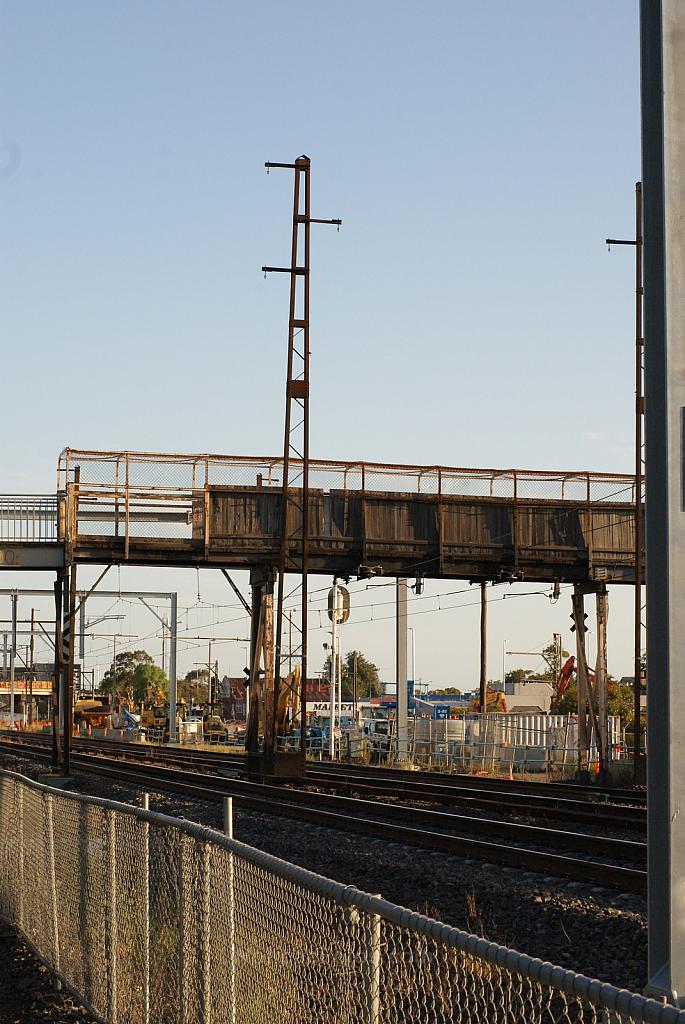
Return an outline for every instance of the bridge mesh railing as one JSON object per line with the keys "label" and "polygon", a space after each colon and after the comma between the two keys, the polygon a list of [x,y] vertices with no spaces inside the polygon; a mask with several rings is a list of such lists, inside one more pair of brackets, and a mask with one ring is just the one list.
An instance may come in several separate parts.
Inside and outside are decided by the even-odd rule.
{"label": "bridge mesh railing", "polygon": [[[310,460],[310,487],[326,490],[383,491],[451,496],[537,499],[583,503],[635,503],[634,477],[630,475],[578,472],[552,472],[528,470],[471,469]],[[58,470],[58,491],[73,480],[74,467],[79,466],[81,491],[101,490],[110,492],[167,496],[180,493],[191,495],[209,486],[281,487],[283,478],[282,459],[244,456],[194,455],[101,452],[66,449],[60,455]]]}
{"label": "bridge mesh railing", "polygon": [[53,790],[4,771],[0,775],[0,911],[100,1020],[111,1022],[181,1024],[353,1024],[571,1024],[627,1024],[631,1022],[685,1024],[685,1012],[537,960],[294,866],[199,825],[105,800]]}

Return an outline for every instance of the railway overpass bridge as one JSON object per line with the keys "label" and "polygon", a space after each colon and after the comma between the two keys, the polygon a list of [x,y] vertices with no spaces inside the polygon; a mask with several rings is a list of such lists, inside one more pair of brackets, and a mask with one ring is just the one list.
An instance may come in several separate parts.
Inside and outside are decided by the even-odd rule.
{"label": "railway overpass bridge", "polygon": [[[597,735],[602,766],[608,749],[606,648],[607,584],[635,584],[636,479],[623,474],[469,469],[310,460],[309,467],[309,572],[341,577],[387,576],[502,582],[573,583],[580,704],[590,711],[579,718],[579,769],[586,770],[591,734]],[[252,570],[251,684],[258,685],[261,657],[264,665],[264,709],[273,690],[273,581],[280,558],[283,466],[280,458],[64,450],[59,457],[56,493],[49,495],[6,495],[0,498],[0,567],[9,570],[55,570],[55,683],[53,691],[53,757],[58,760],[58,719],[64,736],[64,763],[68,771],[74,667],[75,614],[97,586],[77,597],[75,568],[80,565],[144,565]],[[588,671],[583,624],[585,594],[597,594],[597,657],[594,685]],[[175,707],[177,616],[173,594],[170,622],[170,703]],[[406,590],[398,584],[397,650],[406,649]],[[287,536],[302,538],[300,524],[288,522]],[[287,502],[289,516],[302,515],[295,502]],[[13,682],[9,706],[15,707]]]}
{"label": "railway overpass bridge", "polygon": [[[592,588],[605,583],[634,585],[636,496],[634,476],[604,473],[474,469],[310,460],[309,567],[312,573],[353,577],[377,574],[491,581],[571,582]],[[249,569],[278,565],[280,540],[282,459],[245,456],[180,455],[64,449],[59,458],[56,492],[49,495],[6,495],[0,497],[0,568],[11,570],[58,570],[72,564],[117,564]]]}

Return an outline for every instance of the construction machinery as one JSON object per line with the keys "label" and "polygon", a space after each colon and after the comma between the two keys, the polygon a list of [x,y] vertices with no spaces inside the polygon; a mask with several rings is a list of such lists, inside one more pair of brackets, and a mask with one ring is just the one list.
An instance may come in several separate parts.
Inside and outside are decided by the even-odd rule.
{"label": "construction machinery", "polygon": [[228,743],[228,730],[226,725],[221,716],[221,702],[215,701],[202,706],[203,735],[205,740],[210,743]]}
{"label": "construction machinery", "polygon": [[507,713],[507,706],[505,696],[503,691],[487,686],[486,691],[486,705],[485,709],[481,709],[479,697],[472,698],[468,706],[468,711],[472,713]]}
{"label": "construction machinery", "polygon": [[73,719],[74,727],[78,729],[83,725],[89,725],[94,728],[105,728],[110,724],[111,718],[111,706],[102,699],[91,698],[93,699],[82,699],[75,701],[73,711]]}
{"label": "construction machinery", "polygon": [[[551,701],[551,709],[557,709],[568,687],[572,681],[575,670],[575,664],[576,660],[574,656],[570,656],[562,666],[555,684],[554,691]],[[590,683],[594,685],[595,671],[588,666],[587,672]]]}
{"label": "construction machinery", "polygon": [[[157,742],[167,742],[169,738],[169,727],[170,705],[166,700],[164,703],[158,703],[151,706],[144,705],[141,713],[140,728],[145,731],[147,739]],[[176,705],[176,713],[177,733],[180,722],[186,718],[186,704],[184,700],[179,700]]]}
{"label": "construction machinery", "polygon": [[281,683],[279,690],[276,720],[276,737],[282,737],[294,728],[294,720],[297,714],[300,703],[301,677],[301,670],[298,664],[293,672],[289,673]]}

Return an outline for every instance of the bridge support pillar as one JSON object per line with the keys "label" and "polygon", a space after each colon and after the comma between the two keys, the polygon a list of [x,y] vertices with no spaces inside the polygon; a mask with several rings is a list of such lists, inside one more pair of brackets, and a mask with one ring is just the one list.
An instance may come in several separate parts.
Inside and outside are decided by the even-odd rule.
{"label": "bridge support pillar", "polygon": [[577,777],[579,781],[587,781],[589,769],[589,736],[587,716],[588,692],[588,671],[585,640],[585,631],[584,593],[581,586],[575,584],[572,599],[572,608],[573,628],[576,638],[576,664],[578,715],[578,760]]}
{"label": "bridge support pillar", "polygon": [[63,667],[62,680],[63,702],[62,710],[63,736],[62,762],[64,774],[69,775],[70,767],[70,756],[72,741],[73,717],[73,692],[75,649],[75,627],[77,592],[76,588],[77,578],[77,568],[76,563],[72,563],[69,574],[65,578],[65,595],[63,607],[64,621],[62,638],[63,646]]}
{"label": "bridge support pillar", "polygon": [[397,760],[402,760],[406,758],[408,753],[408,722],[407,649],[408,630],[407,623],[407,579],[398,577],[396,581],[396,704],[397,710],[396,733]]}
{"label": "bridge support pillar", "polygon": [[596,614],[597,648],[594,688],[597,712],[596,722],[597,732],[596,740],[598,754],[597,773],[599,777],[597,781],[603,784],[610,781],[608,725],[608,683],[607,660],[607,624],[609,607],[608,600],[608,593],[606,587],[602,587],[596,594]]}
{"label": "bridge support pillar", "polygon": [[[579,781],[589,781],[591,776],[598,776],[597,781],[606,782],[608,777],[608,734],[606,629],[608,616],[608,594],[605,586],[589,587],[576,583],[572,599],[573,629],[576,635],[576,660],[578,703],[578,762],[577,777]],[[596,592],[597,626],[597,659],[594,673],[588,668],[585,638],[586,633],[584,603],[585,593],[589,590]]]}
{"label": "bridge support pillar", "polygon": [[245,744],[248,755],[257,755],[259,751],[259,736],[264,736],[264,753],[274,751],[273,723],[274,675],[274,596],[275,571],[271,566],[251,571],[250,580],[252,595],[251,606],[250,669],[248,692],[249,702]]}
{"label": "bridge support pillar", "polygon": [[54,768],[58,768],[62,755],[61,733],[62,717],[62,660],[63,601],[64,589],[67,576],[67,569],[61,569],[57,571],[54,587],[55,613],[54,657],[54,669],[52,689],[52,763]]}

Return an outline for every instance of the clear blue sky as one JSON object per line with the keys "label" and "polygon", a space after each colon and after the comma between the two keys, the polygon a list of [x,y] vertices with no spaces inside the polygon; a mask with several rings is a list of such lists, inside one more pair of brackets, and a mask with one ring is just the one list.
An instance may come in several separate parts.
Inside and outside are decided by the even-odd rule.
{"label": "clear blue sky", "polygon": [[[282,448],[287,299],[286,278],[263,279],[259,267],[288,259],[291,179],[283,172],[264,175],[264,159],[291,161],[303,151],[313,159],[313,213],[343,218],[343,229],[319,228],[312,252],[312,454],[317,457],[473,466],[632,470],[633,268],[630,250],[605,251],[604,237],[633,234],[633,185],[639,177],[638,3],[618,0],[369,3],[179,2],[0,2],[0,6],[0,162],[3,408],[6,440],[0,460],[1,490],[53,490],[57,454],[62,447],[271,454]],[[477,609],[416,617],[417,675],[469,687],[476,679]],[[568,625],[568,606],[532,598],[504,603],[490,616],[493,653],[507,636],[523,651]],[[613,594],[609,667],[618,675],[631,672],[629,594]],[[360,646],[393,678],[392,622],[348,628],[343,646]],[[121,586],[181,590],[187,605],[197,600],[195,575],[127,570]],[[204,600],[231,601],[225,585],[207,573]],[[137,618],[131,630],[153,629]]]}

